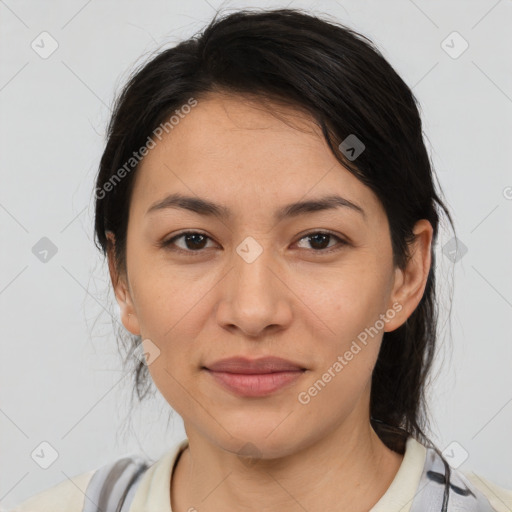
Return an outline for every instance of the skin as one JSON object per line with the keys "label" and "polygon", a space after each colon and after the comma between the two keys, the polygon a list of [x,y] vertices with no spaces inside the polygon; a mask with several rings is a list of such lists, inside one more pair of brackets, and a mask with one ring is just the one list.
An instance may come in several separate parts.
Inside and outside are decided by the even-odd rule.
{"label": "skin", "polygon": [[[273,105],[282,118],[275,117],[262,104],[245,97],[215,93],[203,99],[146,155],[137,171],[129,213],[126,274],[115,268],[112,249],[109,253],[109,268],[124,327],[161,350],[148,369],[157,387],[173,409],[182,416],[190,446],[179,459],[172,478],[171,510],[185,512],[194,507],[202,512],[223,510],[272,511],[368,510],[382,497],[394,478],[404,457],[385,447],[368,421],[371,377],[384,332],[399,328],[416,308],[424,292],[429,269],[432,226],[424,219],[415,225],[416,240],[408,267],[402,270],[393,267],[390,233],[386,214],[378,198],[337,161],[328,148],[318,126],[305,114],[290,107]],[[254,358],[273,354],[299,363],[307,370],[297,381],[269,396],[257,398],[237,397],[219,386],[201,366],[235,354]],[[350,347],[353,339],[398,303],[402,307],[307,405],[299,402],[298,394],[309,389]],[[174,192],[201,197],[226,206],[234,212],[233,218],[224,220],[174,208],[145,213],[153,203]],[[273,212],[285,204],[335,193],[363,207],[366,217],[349,208],[337,208],[274,221]],[[180,237],[173,246],[189,252],[178,253],[157,244],[187,230],[199,231],[209,237],[200,244]],[[264,251],[251,264],[240,257],[235,248],[250,235]],[[349,243],[343,245],[334,237],[315,245],[305,235],[327,231]],[[241,458],[238,454],[252,445],[253,460]]]}

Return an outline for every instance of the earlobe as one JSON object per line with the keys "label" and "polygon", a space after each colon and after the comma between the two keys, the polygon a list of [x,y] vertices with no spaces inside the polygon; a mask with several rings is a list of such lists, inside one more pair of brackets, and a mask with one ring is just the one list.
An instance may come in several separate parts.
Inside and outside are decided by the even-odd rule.
{"label": "earlobe", "polygon": [[126,329],[131,333],[135,335],[140,335],[140,327],[130,293],[123,279],[119,277],[115,290],[116,299],[120,309],[120,315],[121,321]]}
{"label": "earlobe", "polygon": [[115,238],[113,232],[107,232],[108,244],[107,254],[110,277],[116,300],[120,309],[120,316],[123,326],[130,332],[135,335],[140,335],[140,328],[130,292],[124,277],[119,274],[115,259]]}
{"label": "earlobe", "polygon": [[[405,269],[395,269],[395,278],[392,293],[390,299],[390,305],[399,304],[401,307],[393,319],[387,323],[385,331],[393,331],[402,325],[414,311],[422,299],[426,285],[431,265],[431,249],[433,229],[429,221],[422,219],[416,223],[413,231],[415,235],[415,239],[410,246],[410,257]],[[397,306],[394,310],[398,311]]]}

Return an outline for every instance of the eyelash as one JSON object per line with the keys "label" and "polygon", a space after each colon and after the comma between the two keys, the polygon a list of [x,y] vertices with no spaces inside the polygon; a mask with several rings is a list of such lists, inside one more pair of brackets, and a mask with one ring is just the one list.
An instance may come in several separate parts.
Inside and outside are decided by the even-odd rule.
{"label": "eyelash", "polygon": [[[204,233],[196,231],[185,231],[167,240],[165,240],[159,243],[159,247],[175,252],[179,252],[194,256],[198,256],[205,251],[201,249],[194,251],[180,248],[172,245],[175,241],[187,235],[201,235],[210,240],[212,239]],[[328,231],[312,231],[302,236],[299,241],[318,234],[330,236],[338,241],[338,247],[335,246],[328,249],[321,249],[317,250],[311,249],[311,252],[321,254],[329,254],[339,250],[350,244],[335,234]]]}

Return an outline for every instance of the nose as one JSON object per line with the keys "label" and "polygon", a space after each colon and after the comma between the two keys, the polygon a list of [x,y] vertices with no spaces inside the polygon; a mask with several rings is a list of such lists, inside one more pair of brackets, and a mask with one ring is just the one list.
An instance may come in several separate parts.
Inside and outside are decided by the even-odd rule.
{"label": "nose", "polygon": [[234,252],[232,260],[233,264],[231,270],[219,284],[219,301],[217,309],[217,321],[223,328],[233,331],[238,330],[248,337],[255,338],[265,336],[288,327],[292,320],[292,307],[293,293],[286,284],[283,270],[279,271],[270,250],[264,250],[254,259],[244,257],[244,253]]}

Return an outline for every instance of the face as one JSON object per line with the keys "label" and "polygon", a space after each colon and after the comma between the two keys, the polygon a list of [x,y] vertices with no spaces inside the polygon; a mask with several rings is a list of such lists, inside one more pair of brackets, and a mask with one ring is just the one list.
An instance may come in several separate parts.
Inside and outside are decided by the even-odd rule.
{"label": "face", "polygon": [[[130,207],[126,251],[126,274],[117,275],[111,259],[111,272],[123,323],[130,332],[141,336],[149,356],[149,372],[166,401],[182,416],[189,439],[199,436],[234,454],[249,442],[265,457],[272,458],[292,453],[350,425],[350,429],[369,422],[369,400],[371,376],[378,354],[383,333],[398,328],[415,308],[422,296],[429,265],[430,224],[419,223],[417,230],[423,243],[409,269],[394,269],[387,216],[375,194],[341,166],[329,150],[317,125],[308,117],[288,107],[279,107],[279,119],[257,102],[243,97],[212,95],[202,100],[146,155],[137,171]],[[284,384],[273,390],[258,388],[242,391],[227,387],[208,368],[216,361],[237,356],[253,360],[272,355],[292,362],[303,371],[281,373]],[[211,208],[198,212],[164,200],[173,193],[218,204],[218,216]],[[285,208],[296,202],[320,201],[329,196],[343,198],[316,208]],[[259,385],[269,385],[264,377]]]}

